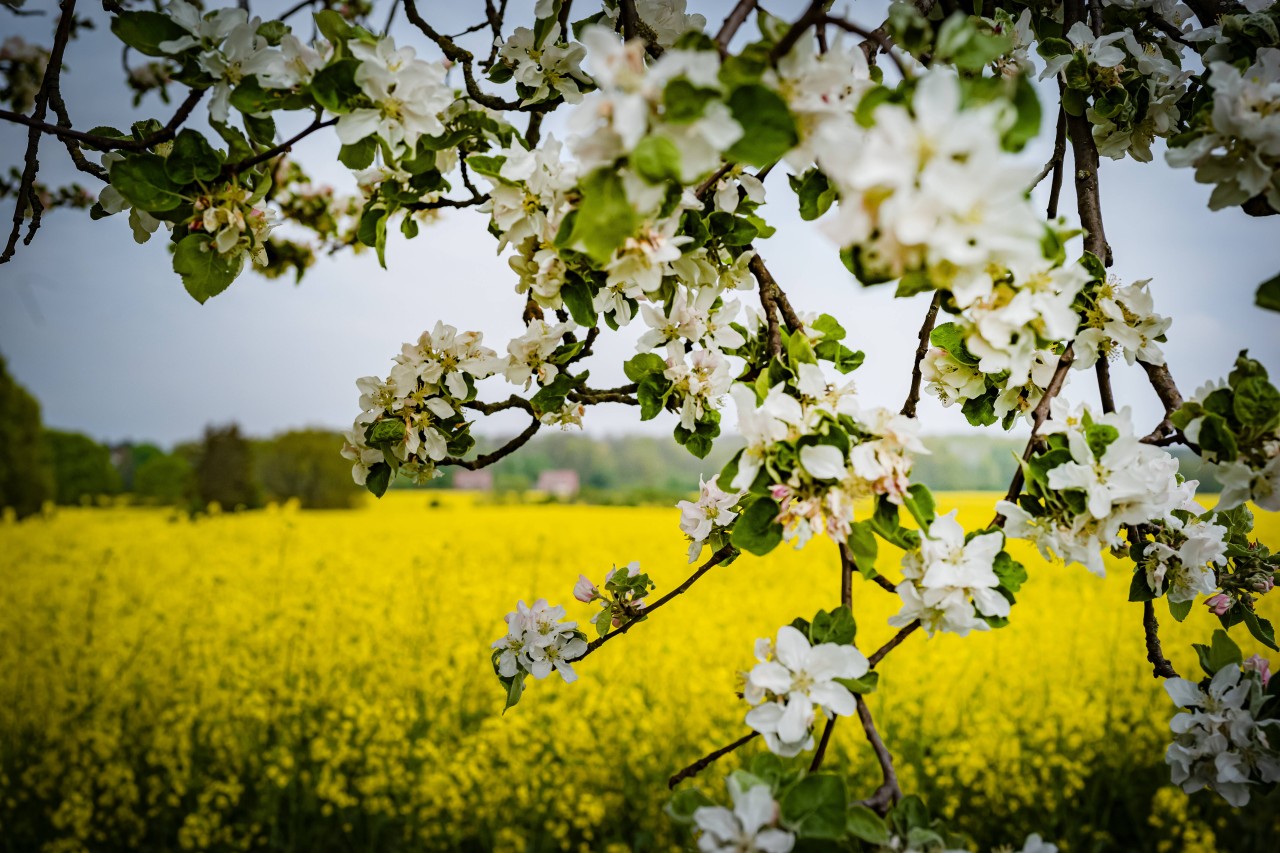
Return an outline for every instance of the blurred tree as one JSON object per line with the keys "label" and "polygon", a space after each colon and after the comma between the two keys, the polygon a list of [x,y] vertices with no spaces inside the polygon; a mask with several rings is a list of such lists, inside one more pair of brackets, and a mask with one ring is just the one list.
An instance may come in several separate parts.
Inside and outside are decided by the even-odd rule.
{"label": "blurred tree", "polygon": [[55,491],[53,471],[42,436],[39,402],[9,375],[4,359],[0,356],[0,506],[13,508],[20,518],[39,511],[44,501],[52,499]]}
{"label": "blurred tree", "polygon": [[225,510],[258,507],[262,505],[261,489],[255,474],[251,444],[241,435],[238,425],[233,423],[223,427],[207,427],[194,464],[195,498],[202,508],[216,501]]}
{"label": "blurred tree", "polygon": [[257,443],[255,449],[257,469],[263,485],[270,496],[278,500],[297,498],[304,509],[349,508],[362,498],[363,492],[353,481],[350,463],[337,453],[343,442],[341,434],[317,429],[305,429],[283,433],[269,440]]}
{"label": "blurred tree", "polygon": [[151,455],[138,465],[133,476],[133,491],[139,498],[151,503],[174,505],[182,503],[191,497],[193,485],[193,471],[191,463],[181,455],[160,453],[156,455]]}
{"label": "blurred tree", "polygon": [[59,504],[68,505],[81,503],[100,495],[117,494],[121,489],[121,477],[111,460],[111,452],[106,446],[83,434],[50,429],[45,431],[44,437],[52,463],[55,481],[55,499]]}
{"label": "blurred tree", "polygon": [[137,470],[149,460],[164,455],[164,451],[155,444],[146,442],[135,444],[131,442],[126,442],[112,448],[112,457],[115,465],[120,474],[123,490],[127,492],[136,491],[135,478]]}

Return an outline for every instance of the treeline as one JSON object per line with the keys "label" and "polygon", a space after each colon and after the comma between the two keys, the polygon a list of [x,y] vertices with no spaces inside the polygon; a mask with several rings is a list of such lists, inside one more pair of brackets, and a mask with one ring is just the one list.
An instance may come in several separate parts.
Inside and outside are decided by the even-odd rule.
{"label": "treeline", "polygon": [[270,501],[298,500],[304,508],[347,508],[361,499],[362,491],[352,482],[350,464],[339,456],[342,439],[339,433],[321,429],[289,431],[265,440],[248,439],[235,424],[207,428],[201,440],[181,444],[168,451],[152,443],[131,443],[108,447],[83,434],[43,427],[38,401],[9,375],[4,360],[0,357],[0,507],[11,508],[20,518],[40,511],[45,504],[89,505],[124,494],[138,504],[176,506],[198,512],[216,504],[226,510],[258,508]]}
{"label": "treeline", "polygon": [[[337,432],[320,429],[290,431],[265,440],[246,438],[235,425],[207,428],[201,440],[181,444],[167,451],[152,443],[127,444],[109,448],[82,434],[42,428],[38,402],[9,376],[0,357],[0,507],[12,507],[20,517],[39,511],[46,502],[67,505],[93,504],[105,496],[128,495],[134,503],[178,506],[197,512],[215,503],[226,510],[259,508],[269,501],[298,500],[303,508],[344,508],[356,504],[365,492],[352,482],[350,463],[339,456],[342,439]],[[577,474],[580,488],[575,500],[607,504],[671,504],[694,493],[699,476],[714,477],[742,443],[728,436],[706,459],[696,459],[669,437],[629,436],[598,438],[549,430],[538,435],[518,452],[489,467],[496,496],[521,496],[535,488],[542,471],[571,470]],[[926,437],[930,454],[917,457],[912,479],[939,491],[1005,491],[1022,448],[1022,440],[988,432],[984,434]],[[1182,448],[1174,449],[1186,477],[1201,479],[1201,491],[1218,491],[1218,484],[1205,474],[1199,458]],[[452,488],[456,469],[445,469],[444,476],[422,487],[401,479],[392,488]],[[500,438],[477,437],[478,452],[487,452],[503,444]]]}

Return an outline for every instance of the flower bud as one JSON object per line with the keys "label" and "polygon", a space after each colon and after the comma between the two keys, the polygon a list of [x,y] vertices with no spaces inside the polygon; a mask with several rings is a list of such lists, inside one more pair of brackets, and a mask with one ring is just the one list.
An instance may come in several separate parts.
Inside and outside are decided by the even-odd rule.
{"label": "flower bud", "polygon": [[1254,654],[1243,662],[1242,667],[1246,672],[1251,671],[1257,672],[1260,676],[1264,688],[1268,685],[1271,675],[1271,673],[1268,660],[1256,654]]}
{"label": "flower bud", "polygon": [[598,596],[598,591],[594,584],[584,575],[580,574],[578,581],[574,584],[573,594],[576,599],[585,603],[589,603],[595,600]]}
{"label": "flower bud", "polygon": [[1225,615],[1232,605],[1231,599],[1225,594],[1219,593],[1207,599],[1205,603],[1211,612],[1219,616]]}
{"label": "flower bud", "polygon": [[1275,585],[1273,576],[1269,574],[1258,576],[1251,586],[1254,591],[1261,593],[1265,593],[1271,591]]}

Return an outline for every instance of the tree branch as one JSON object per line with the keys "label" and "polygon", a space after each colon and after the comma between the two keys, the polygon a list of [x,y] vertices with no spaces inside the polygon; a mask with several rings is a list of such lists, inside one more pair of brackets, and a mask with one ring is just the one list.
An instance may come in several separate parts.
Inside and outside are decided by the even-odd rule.
{"label": "tree branch", "polygon": [[1178,674],[1169,661],[1164,657],[1160,640],[1158,634],[1158,623],[1152,601],[1144,601],[1143,606],[1143,623],[1145,635],[1147,652],[1147,660],[1153,665],[1153,676],[1167,678],[1178,677]]}
{"label": "tree branch", "polygon": [[855,694],[858,715],[869,743],[872,747],[882,771],[883,782],[872,797],[862,803],[883,816],[889,811],[896,802],[902,798],[902,792],[898,783],[891,754],[880,737],[869,709],[862,695]]}
{"label": "tree branch", "polygon": [[902,628],[882,646],[868,658],[870,668],[874,669],[886,656],[903,642],[909,636],[921,627],[918,619]]}
{"label": "tree branch", "polygon": [[0,110],[0,119],[23,125],[63,139],[72,139],[102,150],[142,151],[171,140],[176,134],[180,126],[189,116],[206,91],[202,89],[195,89],[188,95],[170,120],[161,130],[142,139],[105,137],[74,130],[6,110]]}
{"label": "tree branch", "polygon": [[242,171],[256,166],[284,153],[291,151],[293,145],[320,129],[335,125],[339,119],[335,118],[323,121],[318,117],[306,128],[287,140],[246,159],[234,164],[227,164],[223,167],[221,177],[225,179],[230,178]]}
{"label": "tree branch", "polygon": [[929,349],[930,335],[934,327],[940,303],[940,293],[935,291],[918,335],[918,344],[913,363],[911,384],[907,398],[901,410],[901,414],[912,418],[916,416],[917,405],[920,398],[920,389],[922,378],[922,362]]}
{"label": "tree branch", "polygon": [[[643,615],[647,617],[669,602],[685,592],[699,579],[712,568],[735,556],[738,552],[732,545],[726,545],[715,552],[682,583],[650,605],[644,608]],[[581,661],[614,637],[627,633],[634,626],[644,620],[636,619],[625,622],[614,630],[588,643],[586,651],[573,662]]]}
{"label": "tree branch", "polygon": [[723,56],[727,52],[728,46],[734,36],[743,24],[756,5],[756,0],[738,0],[737,4],[726,17],[720,29],[715,38],[718,48]]}
{"label": "tree branch", "polygon": [[[43,207],[35,190],[35,183],[39,168],[38,154],[42,130],[32,126],[28,133],[27,145],[24,156],[24,168],[16,195],[12,229],[4,250],[0,255],[0,265],[8,261],[14,256],[26,213],[30,210],[31,218],[23,244],[29,245],[40,225]],[[70,39],[74,18],[75,0],[61,0],[59,19],[40,88],[35,95],[32,121],[43,124],[52,93],[57,89],[65,48]]]}
{"label": "tree branch", "polygon": [[541,421],[536,417],[532,417],[531,423],[525,430],[507,443],[491,453],[481,455],[473,460],[466,460],[454,457],[447,457],[439,462],[440,466],[451,465],[474,471],[488,466],[511,454],[528,442],[541,426]]}

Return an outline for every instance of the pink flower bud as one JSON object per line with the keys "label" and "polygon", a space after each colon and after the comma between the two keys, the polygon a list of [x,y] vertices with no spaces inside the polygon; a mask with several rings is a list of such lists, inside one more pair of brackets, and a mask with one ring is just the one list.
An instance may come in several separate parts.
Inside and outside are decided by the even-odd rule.
{"label": "pink flower bud", "polygon": [[770,493],[773,498],[778,501],[783,501],[791,494],[791,490],[789,486],[782,484],[775,484],[770,487]]}
{"label": "pink flower bud", "polygon": [[1263,575],[1251,585],[1253,590],[1260,593],[1265,593],[1271,591],[1275,586],[1273,575]]}
{"label": "pink flower bud", "polygon": [[1268,685],[1271,674],[1268,660],[1256,654],[1242,662],[1244,671],[1253,671],[1259,673],[1264,688]]}
{"label": "pink flower bud", "polygon": [[594,584],[584,575],[580,574],[579,579],[575,584],[573,592],[574,597],[578,600],[585,603],[590,603],[598,597],[598,591]]}
{"label": "pink flower bud", "polygon": [[1207,599],[1205,603],[1212,613],[1219,616],[1226,614],[1232,605],[1231,599],[1225,594],[1219,593]]}

